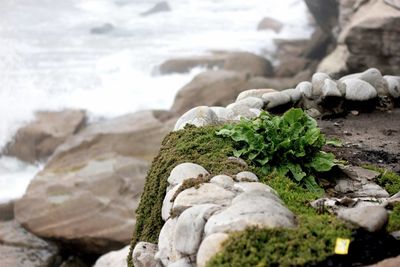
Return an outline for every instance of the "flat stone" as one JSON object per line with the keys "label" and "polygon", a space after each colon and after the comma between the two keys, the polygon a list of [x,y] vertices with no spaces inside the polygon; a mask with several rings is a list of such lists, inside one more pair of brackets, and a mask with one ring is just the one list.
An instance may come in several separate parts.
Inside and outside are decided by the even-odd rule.
{"label": "flat stone", "polygon": [[234,193],[214,184],[210,183],[205,183],[196,188],[192,187],[181,192],[176,198],[174,202],[173,209],[173,214],[178,214],[188,208],[196,205],[205,204],[214,204],[224,206],[226,206],[230,204],[235,195]]}
{"label": "flat stone", "polygon": [[347,165],[349,166],[340,166],[341,171],[342,171],[350,178],[357,181],[362,181],[365,179],[371,181],[373,181],[377,179],[380,175],[380,173],[376,171],[370,170],[357,166]]}
{"label": "flat stone", "polygon": [[210,107],[212,111],[216,114],[220,123],[225,123],[234,120],[235,116],[236,116],[234,112],[231,110],[224,107]]}
{"label": "flat stone", "polygon": [[342,95],[338,88],[337,84],[333,81],[329,79],[325,79],[325,80],[322,87],[321,86],[322,96],[323,98],[332,97],[341,97]]}
{"label": "flat stone", "polygon": [[343,80],[343,82],[346,86],[346,92],[345,97],[347,100],[356,101],[366,101],[374,98],[377,97],[377,92],[375,88],[373,86],[366,82],[362,80],[358,79],[345,79],[347,80]]}
{"label": "flat stone", "polygon": [[178,218],[172,218],[167,220],[160,232],[158,242],[158,251],[155,255],[155,259],[161,261],[164,266],[168,266],[172,263],[184,257],[184,256],[175,249],[173,240],[175,235],[176,226],[177,224]]}
{"label": "flat stone", "polygon": [[183,183],[178,183],[180,184],[175,185],[172,189],[168,190],[165,197],[164,198],[162,208],[162,219],[165,221],[169,219],[170,218],[173,205],[173,202],[171,201],[175,194],[182,184]]}
{"label": "flat stone", "polygon": [[220,209],[220,205],[210,204],[205,204],[203,205],[197,205],[187,209],[179,216],[176,227],[174,239],[174,245],[176,250],[183,254],[190,255],[195,254],[199,247],[202,238],[204,226],[208,218],[216,211]]}
{"label": "flat stone", "polygon": [[170,175],[167,180],[170,185],[174,186],[185,181],[186,180],[192,178],[196,178],[201,175],[209,175],[208,171],[201,166],[197,164],[191,163],[182,163],[173,168],[173,169],[170,174]]}
{"label": "flat stone", "polygon": [[229,176],[225,175],[216,175],[218,176],[214,176],[209,182],[217,185],[226,189],[228,189],[232,188],[234,184],[234,180]]}
{"label": "flat stone", "polygon": [[262,98],[262,95],[266,94],[264,93],[276,92],[276,90],[272,89],[251,89],[241,92],[237,97],[236,102],[237,102],[248,97],[253,97]]}
{"label": "flat stone", "polygon": [[216,233],[208,236],[203,240],[199,248],[196,259],[197,267],[205,267],[207,262],[215,255],[222,250],[222,244],[227,238],[228,240],[229,235],[224,233]]}
{"label": "flat stone", "polygon": [[387,75],[382,78],[387,82],[388,87],[388,91],[390,95],[394,98],[399,98],[400,96],[400,76],[393,76]]}
{"label": "flat stone", "polygon": [[190,124],[199,127],[218,123],[218,118],[217,116],[212,109],[206,106],[200,106],[192,109],[183,114],[178,120],[175,125],[174,130],[175,131],[183,129],[186,125]]}
{"label": "flat stone", "polygon": [[254,173],[246,171],[244,171],[237,174],[236,175],[236,180],[240,182],[240,181],[247,182],[258,182],[259,180],[257,176]]}
{"label": "flat stone", "polygon": [[291,102],[291,100],[290,96],[284,93],[280,92],[270,92],[272,93],[267,93],[262,96],[262,98],[265,103],[266,109],[270,109],[283,105],[287,104]]}
{"label": "flat stone", "polygon": [[369,231],[370,232],[374,232],[379,230],[383,228],[386,224],[388,220],[388,212],[383,207],[379,206],[363,206],[365,207],[360,207],[344,209],[340,209],[338,212],[338,217],[344,220],[348,221],[361,227]]}
{"label": "flat stone", "polygon": [[344,194],[349,197],[368,197],[385,198],[389,197],[388,192],[378,185],[372,182],[365,180],[361,181],[357,181],[349,179],[340,179],[335,183],[337,183],[334,189],[338,192]]}
{"label": "flat stone", "polygon": [[304,96],[308,98],[312,98],[312,83],[311,83],[307,81],[302,81],[304,82],[300,82],[296,87],[296,89],[300,91]]}
{"label": "flat stone", "polygon": [[233,188],[239,191],[239,192],[243,192],[262,191],[269,192],[275,194],[277,197],[278,195],[278,194],[274,189],[267,185],[262,183],[256,182],[239,182],[234,184]]}
{"label": "flat stone", "polygon": [[264,101],[260,98],[256,97],[252,97],[250,96],[248,97],[235,102],[238,104],[244,105],[250,108],[252,108],[261,109],[264,105]]}

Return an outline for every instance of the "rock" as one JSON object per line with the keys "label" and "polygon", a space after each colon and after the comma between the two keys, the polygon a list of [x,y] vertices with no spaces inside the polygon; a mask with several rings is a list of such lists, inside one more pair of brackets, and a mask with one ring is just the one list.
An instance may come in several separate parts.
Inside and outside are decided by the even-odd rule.
{"label": "rock", "polygon": [[222,243],[229,238],[228,234],[222,233],[216,233],[208,236],[203,240],[199,248],[196,259],[197,267],[205,267],[207,262],[215,255],[222,250]]}
{"label": "rock", "polygon": [[241,117],[245,118],[250,119],[258,116],[258,112],[254,112],[259,110],[260,109],[255,109],[248,107],[248,106],[236,103],[233,103],[229,105],[228,104],[227,109],[232,111],[234,114],[235,115],[234,120],[240,120]]}
{"label": "rock", "polygon": [[224,67],[225,70],[240,72],[248,73],[254,76],[264,76],[268,77],[273,75],[273,69],[272,65],[268,60],[263,57],[251,53],[245,52],[235,52],[229,54],[225,62]]}
{"label": "rock", "polygon": [[[278,193],[273,189],[269,186],[265,184],[257,182],[240,182],[234,184],[234,189],[238,190],[240,192],[249,192],[256,191],[269,192],[274,194],[278,197]],[[277,197],[277,201],[281,201],[278,199]]]}
{"label": "rock", "polygon": [[247,168],[248,166],[248,165],[243,159],[236,157],[228,157],[228,161],[236,164],[244,168]]}
{"label": "rock", "polygon": [[75,165],[68,169],[53,169],[46,166],[31,182],[24,196],[15,203],[15,219],[22,224],[33,233],[41,237],[53,239],[73,245],[77,249],[91,253],[103,253],[114,249],[118,249],[129,243],[131,230],[135,222],[133,211],[137,207],[144,183],[149,164],[145,161],[133,158],[118,156],[112,154],[107,157],[104,155],[100,158],[81,163],[81,166]]}
{"label": "rock", "polygon": [[231,121],[233,121],[236,116],[234,112],[231,110],[224,107],[210,107],[211,110],[214,111],[214,112],[218,118],[218,122],[221,123],[225,123]]}
{"label": "rock", "polygon": [[232,202],[231,206],[210,217],[205,226],[205,232],[206,236],[210,235],[214,233],[240,231],[252,226],[268,228],[285,227],[294,227],[294,215],[289,210],[276,200],[276,196],[270,192],[250,191],[252,192],[243,193],[237,196]]}
{"label": "rock", "polygon": [[322,92],[322,96],[325,100],[325,98],[334,97],[341,97],[342,95],[338,88],[337,84],[333,81],[329,79],[325,79],[323,85],[321,89]]}
{"label": "rock", "polygon": [[206,55],[202,56],[190,57],[170,59],[164,62],[160,65],[158,69],[161,74],[181,73],[185,73],[196,67],[200,67],[208,69],[222,69],[224,65],[226,60],[226,55],[211,54],[213,55]]}
{"label": "rock", "polygon": [[193,80],[178,91],[171,109],[175,114],[182,114],[188,110],[196,106],[206,105],[207,106],[225,106],[230,103],[232,103],[238,94],[242,91],[249,89],[246,85],[249,78],[249,76],[243,73],[239,73],[231,71],[221,70],[216,71],[207,71],[195,76]]}
{"label": "rock", "polygon": [[370,182],[365,179],[358,181],[353,180],[349,179],[340,179],[336,182],[337,184],[334,189],[338,192],[345,195],[349,197],[368,197],[385,198],[389,197],[388,192],[378,185],[372,182]]}
{"label": "rock", "polygon": [[252,89],[241,92],[237,97],[236,102],[239,102],[245,99],[250,97],[253,98],[262,98],[262,95],[266,94],[264,93],[276,92],[276,90],[272,89]]}
{"label": "rock", "polygon": [[345,96],[346,100],[357,101],[365,101],[370,100],[376,97],[377,97],[377,92],[374,87],[373,87],[368,83],[364,81],[357,79],[345,79],[347,80],[343,80],[343,82],[346,86],[346,92]]}
{"label": "rock", "polygon": [[218,176],[214,176],[210,181],[210,183],[215,184],[221,187],[226,189],[230,189],[232,188],[234,184],[234,180],[229,176],[225,175],[216,175]]}
{"label": "rock", "polygon": [[160,260],[164,266],[168,266],[172,263],[182,258],[184,256],[175,249],[173,240],[175,235],[175,231],[178,218],[168,219],[162,228],[159,235],[158,244],[158,251],[155,256],[155,260]]}
{"label": "rock", "polygon": [[235,197],[235,194],[217,185],[209,183],[205,183],[196,188],[192,187],[181,192],[176,198],[174,202],[173,209],[173,214],[178,214],[182,212],[186,209],[196,205],[207,204],[214,204],[224,206],[230,205],[232,199]]}
{"label": "rock", "polygon": [[279,64],[275,70],[275,76],[278,77],[292,77],[294,76],[301,71],[305,70],[310,64],[312,60],[302,57],[296,57],[288,55],[287,55],[280,57]]}
{"label": "rock", "polygon": [[173,202],[171,201],[175,194],[182,184],[183,183],[180,183],[176,185],[171,189],[169,191],[168,189],[166,195],[163,201],[162,210],[162,218],[165,222],[166,221],[170,218],[171,212],[173,206]]}
{"label": "rock", "polygon": [[329,74],[330,76],[334,78],[338,78],[344,74],[349,73],[348,68],[346,63],[350,54],[346,45],[338,45],[335,49],[320,62],[317,68],[317,71]]}
{"label": "rock", "polygon": [[146,16],[162,12],[166,12],[171,11],[171,9],[168,3],[169,2],[164,1],[163,2],[159,2],[154,5],[153,7],[146,11],[140,14],[142,16]]}
{"label": "rock", "polygon": [[8,267],[51,267],[57,265],[57,261],[58,249],[56,245],[39,238],[28,232],[24,229],[15,221],[9,221],[5,222],[0,222],[0,258],[1,266]]}
{"label": "rock", "polygon": [[387,4],[400,10],[400,1],[398,0],[385,0],[384,2]]}
{"label": "rock", "polygon": [[302,97],[302,92],[300,90],[296,89],[287,89],[280,92],[287,94],[290,98],[292,103],[294,104],[300,101]]}
{"label": "rock", "polygon": [[375,181],[380,175],[380,173],[376,171],[365,169],[361,167],[357,166],[348,165],[346,166],[340,166],[341,171],[344,173],[353,180],[358,181],[368,180],[369,181]]}
{"label": "rock", "polygon": [[71,256],[69,256],[65,261],[64,260],[60,266],[61,267],[88,267],[88,265],[82,261],[79,257]]}
{"label": "rock", "polygon": [[280,92],[270,92],[272,93],[267,93],[262,96],[262,98],[265,103],[266,109],[271,109],[280,106],[285,105],[291,102],[290,96],[284,93]]}
{"label": "rock", "polygon": [[[156,260],[155,259],[155,255],[157,251],[157,245],[155,244],[150,243],[146,242],[141,242],[137,243],[133,251],[132,256],[132,261],[135,267],[161,267],[161,263]],[[126,255],[128,255],[128,252],[126,252],[124,257],[125,261],[124,263],[124,267],[126,266]],[[129,246],[127,246],[128,250],[129,252]],[[112,267],[112,265],[109,266]],[[96,267],[98,266],[93,266]]]}
{"label": "rock", "polygon": [[182,183],[186,180],[192,178],[196,178],[201,175],[204,176],[209,174],[207,170],[206,170],[201,166],[197,164],[191,163],[181,163],[172,169],[170,175],[167,180],[170,185],[174,186],[180,183]]}
{"label": "rock", "polygon": [[399,98],[400,96],[400,76],[393,76],[387,75],[383,77],[384,79],[387,83],[388,87],[388,91],[390,95],[394,98]]}
{"label": "rock", "polygon": [[10,201],[5,203],[0,203],[0,221],[8,221],[14,219],[14,201]]}
{"label": "rock", "polygon": [[259,180],[257,176],[254,173],[246,171],[244,171],[237,174],[236,175],[236,180],[240,182],[258,182]]}
{"label": "rock", "polygon": [[321,116],[322,115],[320,111],[314,108],[312,108],[307,110],[306,109],[306,113],[313,118],[317,118]]}
{"label": "rock", "polygon": [[257,30],[272,30],[277,33],[279,33],[283,27],[284,26],[283,23],[273,18],[268,17],[264,17],[259,23],[257,27]]}
{"label": "rock", "polygon": [[103,25],[96,27],[92,28],[90,31],[91,34],[105,34],[110,32],[114,29],[114,25],[110,23],[104,23]]}
{"label": "rock", "polygon": [[179,216],[176,226],[175,231],[174,242],[174,246],[176,250],[183,254],[192,255],[196,253],[199,247],[200,243],[202,239],[203,231],[206,220],[216,211],[220,209],[220,206],[212,204],[205,204],[203,205],[197,205],[187,209]]}
{"label": "rock", "polygon": [[361,227],[369,231],[370,232],[374,232],[378,231],[383,228],[386,224],[388,220],[388,212],[383,207],[379,206],[363,206],[365,207],[360,207],[344,209],[340,209],[338,212],[338,217],[344,220],[348,221]]}
{"label": "rock", "polygon": [[253,77],[248,80],[246,84],[246,88],[244,89],[263,88],[272,88],[279,91],[282,90],[289,88],[293,88],[300,82],[305,80],[309,80],[312,74],[311,70],[304,70],[290,77],[273,77],[275,78],[267,77]]}
{"label": "rock", "polygon": [[312,98],[312,83],[307,81],[302,81],[304,82],[300,82],[296,87],[296,90],[300,91],[304,96],[308,98]]}
{"label": "rock", "polygon": [[[121,249],[122,250],[108,252],[108,253],[103,255],[98,259],[93,267],[126,267],[126,258],[129,252],[129,246],[127,246]],[[139,267],[150,266],[152,265],[140,265],[141,261],[134,261],[135,265],[135,267]],[[144,259],[150,262],[152,262],[147,259]]]}
{"label": "rock", "polygon": [[257,97],[248,97],[243,99],[235,102],[237,103],[237,104],[246,106],[250,108],[261,109],[264,105],[264,103],[262,99]]}
{"label": "rock", "polygon": [[318,96],[317,97],[322,95],[322,88],[324,85],[326,79],[330,80],[331,79],[330,76],[325,73],[315,73],[312,77],[312,93],[313,97],[316,96]]}
{"label": "rock", "polygon": [[175,125],[174,130],[175,131],[183,129],[187,124],[193,125],[197,127],[201,127],[204,126],[218,123],[219,120],[217,116],[212,109],[206,106],[200,106],[192,109],[188,111],[179,118]]}
{"label": "rock", "polygon": [[43,111],[35,113],[35,120],[18,130],[12,142],[7,144],[3,154],[15,157],[27,162],[33,163],[40,160],[44,160],[50,156],[60,144],[66,141],[67,138],[73,135],[80,130],[85,123],[86,119],[86,115],[84,111],[80,110],[66,110],[62,111],[52,112]]}
{"label": "rock", "polygon": [[333,0],[319,1],[321,0],[305,0],[306,5],[318,24],[325,32],[329,32],[330,33],[333,28],[337,25],[338,17],[338,6],[337,1]]}
{"label": "rock", "polygon": [[171,264],[168,265],[168,267],[191,267],[193,266],[191,262],[191,259],[187,257],[183,258],[182,258],[176,261]]}
{"label": "rock", "polygon": [[345,76],[340,79],[340,81],[343,81],[349,79],[359,79],[369,83],[369,84],[375,88],[379,95],[387,95],[388,92],[384,86],[384,81],[382,75],[378,69],[374,68],[371,68],[361,73],[357,73]]}
{"label": "rock", "polygon": [[400,256],[396,256],[398,257],[389,258],[372,265],[366,266],[369,267],[396,267],[400,266]]}

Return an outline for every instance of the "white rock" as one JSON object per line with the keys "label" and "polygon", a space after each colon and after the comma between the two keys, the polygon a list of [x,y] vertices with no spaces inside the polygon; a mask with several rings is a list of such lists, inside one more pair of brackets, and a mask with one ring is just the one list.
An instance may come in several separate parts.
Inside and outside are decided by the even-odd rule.
{"label": "white rock", "polygon": [[291,100],[290,96],[284,93],[280,92],[270,92],[272,93],[267,93],[262,96],[262,98],[265,103],[266,109],[272,109],[272,108],[287,104],[291,102]]}
{"label": "white rock", "polygon": [[388,212],[381,206],[362,206],[364,207],[348,208],[343,208],[338,211],[338,217],[345,220],[357,225],[371,232],[377,231],[383,228],[386,224],[388,220]]}
{"label": "white rock", "polygon": [[274,189],[267,185],[262,183],[256,182],[240,182],[234,184],[233,188],[240,192],[262,191],[269,192],[275,194],[277,197],[278,195],[278,194]]}
{"label": "white rock", "polygon": [[220,205],[210,204],[206,204],[202,205],[197,205],[187,209],[179,216],[178,221],[176,227],[174,239],[174,245],[176,249],[183,254],[190,255],[195,254],[199,247],[202,238],[204,226],[208,218],[216,211],[220,209]]}
{"label": "white rock", "polygon": [[387,83],[388,87],[388,91],[391,96],[395,98],[399,98],[400,96],[400,76],[393,76],[387,75],[383,77],[384,79]]}
{"label": "white rock", "polygon": [[257,118],[261,113],[263,111],[261,109],[251,108],[248,110],[256,115]]}
{"label": "white rock", "polygon": [[224,107],[211,107],[211,108],[217,116],[220,123],[224,123],[230,121],[231,121],[234,119],[235,115],[233,111]]}
{"label": "white rock", "polygon": [[222,243],[229,237],[228,234],[222,233],[218,233],[207,236],[204,240],[203,240],[200,246],[198,251],[196,261],[197,259],[197,267],[205,267],[207,262],[222,249]]}
{"label": "white rock", "polygon": [[312,98],[312,83],[311,83],[307,81],[302,81],[304,82],[300,82],[296,87],[296,90],[299,90],[304,96],[308,98]]}
{"label": "white rock", "polygon": [[[167,267],[191,267],[193,266],[189,258],[187,257],[180,259],[179,260],[168,265]],[[151,267],[153,266],[148,266]]]}
{"label": "white rock", "polygon": [[168,176],[168,181],[170,185],[174,186],[185,181],[186,180],[192,178],[196,178],[200,175],[207,175],[209,174],[207,170],[206,170],[201,166],[197,164],[191,163],[184,163],[177,165],[171,172],[169,178]]}
{"label": "white rock", "polygon": [[377,96],[377,92],[374,87],[368,83],[362,80],[356,79],[345,79],[347,80],[343,80],[343,82],[346,86],[346,93],[345,97],[347,100],[356,101],[366,101],[374,98]]}
{"label": "white rock", "polygon": [[259,180],[257,176],[253,173],[248,171],[244,171],[237,174],[236,175],[236,180],[240,182],[240,181],[251,182],[258,182]]}
{"label": "white rock", "polygon": [[322,95],[322,88],[326,79],[331,79],[329,75],[325,73],[320,72],[316,72],[312,77],[312,95],[314,96],[318,96]]}
{"label": "white rock", "polygon": [[332,97],[341,97],[342,95],[339,89],[338,88],[337,84],[333,81],[329,79],[325,79],[325,80],[321,89],[323,98]]}
{"label": "white rock", "polygon": [[[253,189],[257,189],[255,190],[251,190],[243,191],[243,193],[237,195],[232,201],[232,205],[238,203],[243,202],[250,201],[254,200],[256,202],[265,199],[269,199],[276,202],[280,204],[284,207],[283,205],[284,205],[283,201],[278,197],[278,195],[273,192],[268,191],[262,189],[267,189],[268,188],[259,187],[259,188],[253,187]],[[247,186],[243,186],[243,183],[239,183],[237,184],[242,184],[242,188]],[[251,189],[249,185],[248,189]],[[284,209],[288,211],[286,207]],[[290,212],[287,214],[291,214]],[[262,190],[256,190],[260,189]],[[258,183],[253,183],[256,184]]]}
{"label": "white rock", "polygon": [[[127,246],[122,249],[117,251],[113,251],[103,255],[97,260],[94,266],[95,267],[126,267],[127,263],[126,260],[128,253],[129,255],[129,250],[130,246]],[[140,265],[140,261],[137,261],[138,265],[136,265],[135,258],[135,254],[134,256],[133,254],[134,258],[135,267],[142,267],[147,265]],[[142,257],[139,259],[142,260],[147,261],[147,257],[146,259]],[[153,262],[155,262],[154,259],[153,257]],[[154,265],[155,267],[158,265]]]}
{"label": "white rock", "polygon": [[183,183],[179,183],[179,184],[174,186],[171,190],[168,190],[165,197],[163,201],[162,210],[162,219],[165,221],[169,219],[170,217],[171,211],[173,206],[173,202],[171,202],[171,200],[175,194],[182,184]]}
{"label": "white rock", "polygon": [[253,108],[260,109],[264,106],[264,102],[261,98],[249,96],[249,97],[236,101],[237,104],[244,105],[250,108]]}
{"label": "white rock", "polygon": [[251,89],[249,90],[248,90],[241,92],[238,96],[236,100],[236,102],[246,98],[249,97],[256,97],[261,98],[263,94],[271,92],[276,92],[276,90],[272,89]]}
{"label": "white rock", "polygon": [[[157,245],[155,244],[150,243],[146,242],[140,242],[138,243],[137,243],[133,251],[132,256],[132,260],[135,267],[147,267],[152,266],[157,267],[161,267],[161,263],[157,260],[155,260],[155,255],[157,251]],[[124,250],[127,248],[127,250],[120,254],[121,258],[122,259],[124,264],[119,266],[124,267],[126,266],[126,261],[127,251],[129,252],[129,246],[127,246]],[[110,265],[106,265],[110,267],[118,266],[117,264],[116,266],[116,261],[110,261]],[[103,256],[95,263],[97,264]],[[95,265],[95,267],[101,267],[96,265]],[[111,253],[106,254],[107,255]]]}
{"label": "white rock", "polygon": [[206,106],[200,106],[192,109],[183,114],[178,120],[175,125],[174,130],[175,131],[183,129],[187,124],[191,124],[197,127],[200,127],[212,124],[214,124],[218,123],[218,118],[217,116],[212,109]]}
{"label": "white rock", "polygon": [[173,239],[175,235],[175,231],[178,218],[172,218],[167,220],[160,232],[158,242],[158,251],[155,256],[155,260],[160,260],[165,267],[172,263],[184,257],[183,255],[176,250],[174,246]]}
{"label": "white rock", "polygon": [[381,95],[387,95],[386,89],[384,87],[383,81],[384,81],[381,73],[378,69],[374,68],[371,68],[363,72],[352,74],[345,76],[340,79],[340,81],[344,81],[350,79],[357,79],[362,80],[368,83],[373,87],[374,87],[378,94]]}
{"label": "white rock", "polygon": [[[255,112],[251,111],[255,108],[251,108],[245,105],[244,105],[237,103],[233,103],[229,105],[228,104],[227,109],[232,111],[235,115],[240,121],[240,117],[243,117],[249,119],[253,118],[257,116]],[[235,119],[237,119],[236,117]]]}
{"label": "white rock", "polygon": [[217,185],[226,189],[228,189],[232,188],[234,184],[234,180],[229,176],[225,175],[216,175],[218,176],[214,176],[209,182]]}
{"label": "white rock", "polygon": [[300,100],[302,96],[302,92],[298,89],[288,89],[281,91],[281,92],[285,94],[286,94],[290,97],[291,101],[291,102],[296,103]]}
{"label": "white rock", "polygon": [[176,198],[174,202],[173,209],[173,213],[178,214],[186,209],[195,205],[206,204],[214,204],[224,206],[226,206],[230,204],[235,195],[234,193],[214,184],[210,183],[204,183],[197,188],[193,187],[185,190],[180,193]]}

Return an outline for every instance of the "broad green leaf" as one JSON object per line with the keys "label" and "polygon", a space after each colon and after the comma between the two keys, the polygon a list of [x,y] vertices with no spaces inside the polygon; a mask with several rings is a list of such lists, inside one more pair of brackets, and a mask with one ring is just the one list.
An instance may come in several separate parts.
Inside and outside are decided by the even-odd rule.
{"label": "broad green leaf", "polygon": [[312,192],[318,192],[323,193],[324,191],[318,184],[316,181],[314,176],[309,176],[311,175],[307,176],[306,176],[303,181],[307,189]]}
{"label": "broad green leaf", "polygon": [[300,181],[306,176],[306,173],[304,172],[299,164],[288,163],[287,166],[290,171],[295,179],[295,180]]}
{"label": "broad green leaf", "polygon": [[319,151],[312,160],[310,164],[311,167],[318,172],[325,172],[331,170],[331,168],[335,165],[336,165],[334,161],[334,155],[331,153],[326,153],[322,151]]}
{"label": "broad green leaf", "polygon": [[342,146],[342,142],[340,140],[334,139],[330,139],[332,140],[327,140],[326,143],[326,145],[330,145],[338,147],[341,147]]}

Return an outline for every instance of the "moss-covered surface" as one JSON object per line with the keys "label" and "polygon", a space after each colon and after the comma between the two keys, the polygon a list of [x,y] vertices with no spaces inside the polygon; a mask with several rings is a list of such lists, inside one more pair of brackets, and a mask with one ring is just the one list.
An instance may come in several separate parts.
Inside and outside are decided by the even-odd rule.
{"label": "moss-covered surface", "polygon": [[363,165],[365,168],[376,171],[380,173],[380,175],[378,178],[377,183],[381,186],[391,195],[396,194],[394,193],[400,192],[400,175],[382,168],[372,165],[367,164],[369,165]]}
{"label": "moss-covered surface", "polygon": [[398,204],[395,204],[389,216],[389,221],[387,227],[387,231],[390,232],[400,231],[400,203],[396,203]]}

